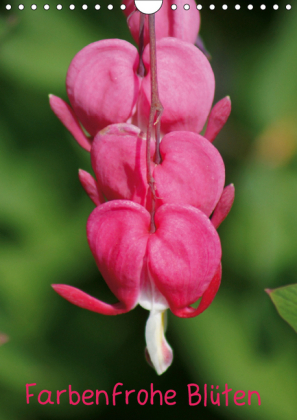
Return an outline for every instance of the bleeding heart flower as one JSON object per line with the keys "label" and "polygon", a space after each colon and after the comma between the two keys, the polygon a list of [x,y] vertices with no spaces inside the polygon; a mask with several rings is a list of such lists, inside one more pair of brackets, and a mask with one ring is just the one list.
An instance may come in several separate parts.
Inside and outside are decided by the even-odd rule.
{"label": "bleeding heart flower", "polygon": [[[222,194],[225,180],[225,170],[223,161],[218,151],[210,142],[200,135],[190,132],[179,131],[166,134],[160,144],[161,164],[157,165],[153,163],[155,152],[155,143],[151,142],[151,160],[152,174],[155,181],[156,203],[157,207],[167,203],[178,204],[189,204],[201,210],[208,216],[212,213]],[[109,126],[97,134],[92,144],[91,155],[92,166],[96,176],[98,189],[108,200],[125,199],[134,201],[144,206],[149,210],[151,206],[151,197],[148,187],[146,176],[146,140],[138,128],[127,124],[118,124]]]}
{"label": "bleeding heart flower", "polygon": [[[158,40],[165,37],[174,37],[190,43],[194,44],[197,38],[200,24],[200,15],[194,0],[187,1],[191,9],[189,10],[184,9],[185,0],[163,0],[162,7],[155,13],[156,31],[156,39]],[[134,39],[137,44],[139,43],[140,13],[136,8],[134,0],[124,0],[123,3],[126,7],[124,13],[127,17],[128,26]],[[148,16],[145,16],[144,33],[144,46],[149,42]],[[174,11],[171,7],[173,4],[177,6]]]}
{"label": "bleeding heart flower", "polygon": [[[213,100],[215,87],[215,82],[213,72],[208,60],[205,56],[198,48],[191,44],[175,38],[164,38],[157,42],[157,67],[159,96],[164,109],[161,119],[161,132],[164,134],[174,131],[192,131],[197,133],[201,132],[209,114]],[[143,52],[143,60],[147,73],[143,79],[139,95],[137,110],[137,124],[143,131],[148,124],[151,102],[151,94],[149,44]]]}
{"label": "bleeding heart flower", "polygon": [[[137,49],[126,41],[113,39],[95,42],[82,49],[73,59],[68,70],[66,82],[67,92],[72,108],[61,99],[50,94],[50,105],[53,111],[75,138],[82,147],[89,151],[94,136],[101,130],[110,124],[127,122],[133,118],[133,122],[142,129],[146,131],[150,108],[150,72],[149,45],[145,48],[143,58],[147,73],[142,80],[137,74],[137,69],[139,60]],[[163,38],[157,43],[158,75],[160,96],[165,109],[161,119],[161,130],[163,134],[173,131],[191,131],[199,133],[203,128],[210,110],[214,94],[214,77],[210,64],[201,51],[192,45],[175,38]],[[86,136],[81,127],[80,122],[91,136]]]}
{"label": "bleeding heart flower", "polygon": [[[71,286],[63,285],[53,285],[55,291],[72,303],[86,309],[108,315],[115,315],[130,311],[138,304],[151,312],[146,327],[146,338],[148,354],[158,374],[163,373],[171,363],[172,351],[164,336],[163,312],[168,308],[176,315],[182,317],[192,317],[202,312],[212,301],[220,284],[221,274],[220,260],[221,256],[221,247],[218,235],[213,225],[204,213],[194,207],[168,204],[162,206],[156,211],[155,218],[156,232],[150,233],[151,214],[143,207],[130,201],[116,200],[98,206],[90,215],[87,225],[88,242],[99,269],[110,289],[120,301],[115,304],[108,304],[94,298]],[[197,309],[190,307],[202,296],[200,304]]]}

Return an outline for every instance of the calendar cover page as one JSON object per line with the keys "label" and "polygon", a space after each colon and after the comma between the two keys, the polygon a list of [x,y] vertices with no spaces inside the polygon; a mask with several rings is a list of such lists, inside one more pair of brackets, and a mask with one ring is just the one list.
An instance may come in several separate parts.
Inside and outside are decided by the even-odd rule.
{"label": "calendar cover page", "polygon": [[295,420],[297,408],[297,105],[297,7],[288,0],[259,1],[149,0],[48,1],[6,0],[0,10],[0,420],[93,420],[103,418],[235,420]]}

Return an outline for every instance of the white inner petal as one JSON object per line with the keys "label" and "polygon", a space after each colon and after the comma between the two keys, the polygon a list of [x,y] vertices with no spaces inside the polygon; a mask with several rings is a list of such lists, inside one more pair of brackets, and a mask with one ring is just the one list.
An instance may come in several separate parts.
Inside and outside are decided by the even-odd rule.
{"label": "white inner petal", "polygon": [[150,311],[155,310],[163,311],[169,308],[167,301],[163,295],[159,291],[155,286],[151,279],[147,279],[141,286],[139,298],[138,302],[140,306],[141,306],[145,309]]}
{"label": "white inner petal", "polygon": [[172,362],[173,358],[173,352],[166,339],[164,334],[165,324],[164,320],[165,312],[164,310],[157,310],[154,308],[150,313],[148,320],[146,324],[145,335],[147,347],[148,352],[152,363],[157,373],[160,375],[165,372]]}

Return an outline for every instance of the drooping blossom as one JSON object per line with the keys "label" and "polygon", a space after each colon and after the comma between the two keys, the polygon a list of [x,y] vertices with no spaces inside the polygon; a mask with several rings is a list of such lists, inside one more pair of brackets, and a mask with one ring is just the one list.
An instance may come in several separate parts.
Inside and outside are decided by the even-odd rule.
{"label": "drooping blossom", "polygon": [[[204,213],[192,206],[165,204],[156,211],[155,218],[156,232],[150,233],[151,214],[141,205],[125,200],[116,200],[97,206],[90,216],[87,225],[87,234],[89,245],[101,273],[106,282],[119,301],[115,304],[108,304],[96,299],[76,288],[66,285],[53,285],[55,291],[72,303],[86,309],[108,315],[114,315],[130,311],[138,304],[151,312],[146,327],[146,342],[151,361],[159,374],[166,370],[172,360],[172,352],[164,336],[163,313],[168,307],[178,317],[189,317],[196,316],[210,304],[216,293],[221,280],[221,247],[219,237],[214,226]],[[191,307],[201,296],[202,299],[198,308]]]}
{"label": "drooping blossom", "polygon": [[[190,8],[188,11],[184,7],[185,3],[184,0],[163,0],[162,7],[155,13],[156,29],[156,39],[159,40],[165,37],[174,37],[190,43],[194,44],[197,38],[200,25],[200,14],[196,7],[196,4],[194,0],[186,1]],[[136,8],[134,0],[124,0],[123,3],[126,7],[124,13],[127,18],[127,24],[136,43],[139,44],[140,13]],[[148,17],[145,15],[144,32],[144,45],[148,44],[149,42]],[[170,7],[173,5],[177,6],[175,10]]]}
{"label": "drooping blossom", "polygon": [[[157,207],[167,203],[176,204],[189,204],[201,210],[208,216],[212,213],[222,194],[225,180],[225,170],[223,161],[217,149],[205,138],[192,132],[179,131],[166,134],[161,141],[160,150],[162,161],[158,166],[153,163],[155,152],[155,143],[151,142],[151,158],[152,172],[155,183],[156,203]],[[108,200],[121,199],[131,200],[145,206],[149,211],[151,203],[151,197],[147,182],[146,165],[146,139],[137,127],[127,124],[117,124],[109,126],[97,134],[93,141],[91,151],[91,160],[97,183],[97,188]]]}
{"label": "drooping blossom", "polygon": [[[147,73],[142,80],[137,74],[138,53],[135,47],[123,40],[112,39],[95,42],[82,49],[73,59],[68,70],[66,81],[67,91],[71,107],[61,99],[53,95],[50,96],[50,104],[53,111],[75,138],[82,147],[89,151],[92,139],[98,132],[110,124],[131,121],[144,130],[146,130],[150,107],[150,72],[149,45],[145,48],[143,58]],[[212,69],[207,59],[199,49],[188,43],[175,38],[164,38],[157,42],[158,77],[160,98],[164,106],[164,112],[161,119],[161,129],[163,134],[173,131],[192,131],[198,133],[202,130],[210,111],[213,99],[215,83]],[[92,138],[87,137],[80,126],[80,122]]]}

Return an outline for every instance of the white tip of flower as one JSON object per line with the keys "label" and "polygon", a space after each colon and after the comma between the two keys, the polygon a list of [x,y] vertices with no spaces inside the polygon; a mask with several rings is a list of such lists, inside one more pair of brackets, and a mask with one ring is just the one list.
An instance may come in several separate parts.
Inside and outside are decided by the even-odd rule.
{"label": "white tip of flower", "polygon": [[173,359],[173,352],[171,348],[166,340],[164,333],[166,327],[165,322],[165,311],[162,311],[153,309],[150,313],[150,315],[146,324],[145,335],[148,355],[151,363],[155,369],[158,375],[163,374],[171,364]]}

